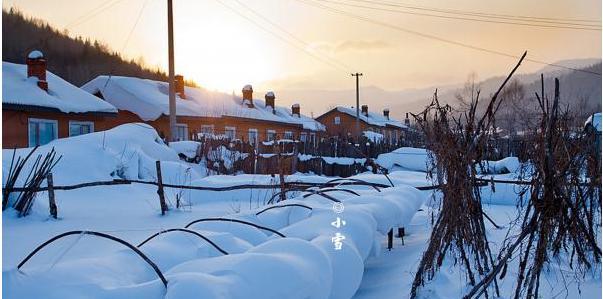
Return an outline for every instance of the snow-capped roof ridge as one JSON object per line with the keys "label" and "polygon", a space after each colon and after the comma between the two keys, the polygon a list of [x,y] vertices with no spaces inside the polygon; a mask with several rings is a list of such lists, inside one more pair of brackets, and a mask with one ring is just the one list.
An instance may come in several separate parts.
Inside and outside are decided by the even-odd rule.
{"label": "snow-capped roof ridge", "polygon": [[[117,109],[112,105],[75,86],[49,71],[46,71],[46,80],[48,83],[48,92],[37,86],[37,79],[32,79],[27,77],[27,65],[17,64],[2,61],[2,101],[3,105],[11,105],[40,107],[56,109],[64,113],[85,113],[89,112],[104,113],[117,113]],[[38,57],[36,52],[32,57]]]}
{"label": "snow-capped roof ridge", "polygon": [[[388,126],[392,126],[400,128],[407,128],[408,127],[401,122],[393,119],[389,119],[384,116],[380,114],[369,111],[367,116],[360,112],[360,120],[372,125],[383,127]],[[335,109],[340,112],[345,113],[354,117],[356,117],[356,111],[354,108],[350,108],[342,106],[337,106]],[[386,110],[389,111],[389,109]]]}
{"label": "snow-capped roof ridge", "polygon": [[[193,87],[185,86],[186,99],[181,99],[178,95],[176,98],[177,114],[183,116],[212,117],[236,117],[300,125],[305,129],[319,131],[325,131],[325,126],[307,116],[293,117],[290,109],[281,107],[267,108],[264,100],[258,99],[253,99],[253,106],[245,105],[242,98],[235,95]],[[102,74],[81,87],[92,94],[100,91],[104,99],[122,110],[128,110],[138,115],[142,120],[147,121],[155,120],[162,115],[169,115],[168,94],[168,86],[166,82],[131,77],[115,76],[109,77]]]}

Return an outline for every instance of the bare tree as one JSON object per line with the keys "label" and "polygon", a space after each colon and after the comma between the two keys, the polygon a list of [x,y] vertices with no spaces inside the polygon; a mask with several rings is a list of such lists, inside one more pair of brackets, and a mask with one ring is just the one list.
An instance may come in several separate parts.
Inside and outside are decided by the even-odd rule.
{"label": "bare tree", "polygon": [[[467,110],[456,114],[450,105],[440,105],[436,92],[431,105],[418,115],[413,115],[426,137],[427,147],[430,151],[432,168],[437,172],[437,178],[441,186],[442,197],[438,215],[433,228],[428,246],[422,257],[412,285],[411,298],[416,298],[418,288],[422,286],[426,280],[431,280],[447,256],[452,257],[462,265],[471,285],[475,285],[479,278],[492,270],[493,260],[484,224],[484,215],[477,176],[477,165],[483,160],[494,123],[494,117],[502,102],[499,95],[527,54],[525,53],[489,101],[484,113],[479,116],[476,111],[480,100],[480,93],[478,89],[473,93]],[[496,295],[499,291],[494,279]]]}
{"label": "bare tree", "polygon": [[[576,272],[576,277],[581,277],[596,264],[600,264],[601,250],[597,243],[598,237],[595,228],[601,226],[601,168],[599,158],[599,148],[595,146],[593,134],[581,133],[572,130],[570,113],[559,106],[559,82],[556,78],[553,102],[549,100],[544,93],[544,82],[540,95],[536,94],[541,114],[540,122],[533,130],[532,146],[529,150],[530,163],[525,171],[530,183],[527,188],[530,192],[530,197],[525,207],[519,208],[519,232],[516,237],[505,240],[495,266],[464,298],[474,298],[484,294],[492,282],[496,282],[497,275],[504,277],[510,260],[515,254],[519,260],[518,273],[514,298],[539,298],[540,277],[543,270],[553,260],[560,264],[567,261],[569,267]],[[508,236],[514,235],[510,232],[518,228],[510,227]],[[561,254],[567,257],[562,259]]]}

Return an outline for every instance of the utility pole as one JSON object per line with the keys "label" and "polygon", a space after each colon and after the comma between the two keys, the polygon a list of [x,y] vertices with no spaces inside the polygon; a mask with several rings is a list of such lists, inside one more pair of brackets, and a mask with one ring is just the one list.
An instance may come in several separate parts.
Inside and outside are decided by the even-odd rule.
{"label": "utility pole", "polygon": [[169,123],[170,131],[168,137],[168,141],[175,141],[177,136],[176,125],[176,111],[175,84],[174,79],[175,74],[174,69],[174,48],[173,25],[173,19],[172,0],[167,0],[168,22],[168,67],[169,101]]}
{"label": "utility pole", "polygon": [[356,138],[357,138],[356,142],[360,142],[360,129],[359,118],[360,114],[359,97],[359,77],[364,75],[361,73],[352,73],[354,74],[350,74],[355,77],[356,81]]}

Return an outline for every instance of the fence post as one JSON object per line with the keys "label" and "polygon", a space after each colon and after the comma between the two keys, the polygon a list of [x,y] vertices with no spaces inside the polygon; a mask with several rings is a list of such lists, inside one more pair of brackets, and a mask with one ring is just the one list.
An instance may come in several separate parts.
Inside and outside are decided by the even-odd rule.
{"label": "fence post", "polygon": [[387,234],[388,240],[388,251],[392,251],[391,250],[393,247],[393,228],[391,228]]}
{"label": "fence post", "polygon": [[402,245],[404,245],[405,228],[403,227],[399,227],[398,230],[398,236],[401,240],[402,241]]}
{"label": "fence post", "polygon": [[168,209],[167,205],[166,205],[164,192],[162,178],[160,161],[156,161],[157,182],[158,188],[157,193],[159,196],[161,211],[162,215],[165,215],[165,213]]}
{"label": "fence post", "polygon": [[286,188],[285,183],[283,159],[281,156],[281,149],[279,144],[275,140],[276,148],[275,146],[275,150],[277,157],[277,165],[279,177],[281,191],[279,201],[283,201],[286,200],[286,194],[285,190]]}
{"label": "fence post", "polygon": [[46,176],[48,191],[49,203],[49,207],[51,216],[55,219],[57,219],[57,216],[58,212],[55,197],[53,182],[53,178],[52,173],[48,173],[47,178]]}

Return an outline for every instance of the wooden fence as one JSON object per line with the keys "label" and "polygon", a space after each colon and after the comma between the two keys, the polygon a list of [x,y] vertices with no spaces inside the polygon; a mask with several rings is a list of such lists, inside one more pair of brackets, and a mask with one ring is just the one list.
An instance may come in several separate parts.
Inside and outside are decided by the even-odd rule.
{"label": "wooden fence", "polygon": [[55,220],[58,216],[58,209],[56,203],[56,191],[65,191],[98,186],[109,186],[135,184],[143,184],[156,186],[161,214],[164,215],[169,209],[165,199],[165,188],[169,188],[204,191],[213,191],[217,192],[247,189],[266,189],[279,190],[284,194],[284,190],[305,190],[312,187],[324,188],[345,185],[367,185],[382,188],[390,187],[390,186],[377,183],[371,183],[357,180],[344,182],[311,183],[307,182],[289,182],[283,181],[278,184],[245,184],[221,187],[216,187],[185,185],[181,185],[165,183],[163,181],[161,170],[161,162],[156,160],[156,174],[157,180],[153,181],[124,179],[116,179],[105,181],[101,181],[89,182],[71,185],[54,185],[52,172],[46,177],[47,187],[22,187],[2,188],[3,194],[7,201],[12,192],[48,192],[50,214]]}

